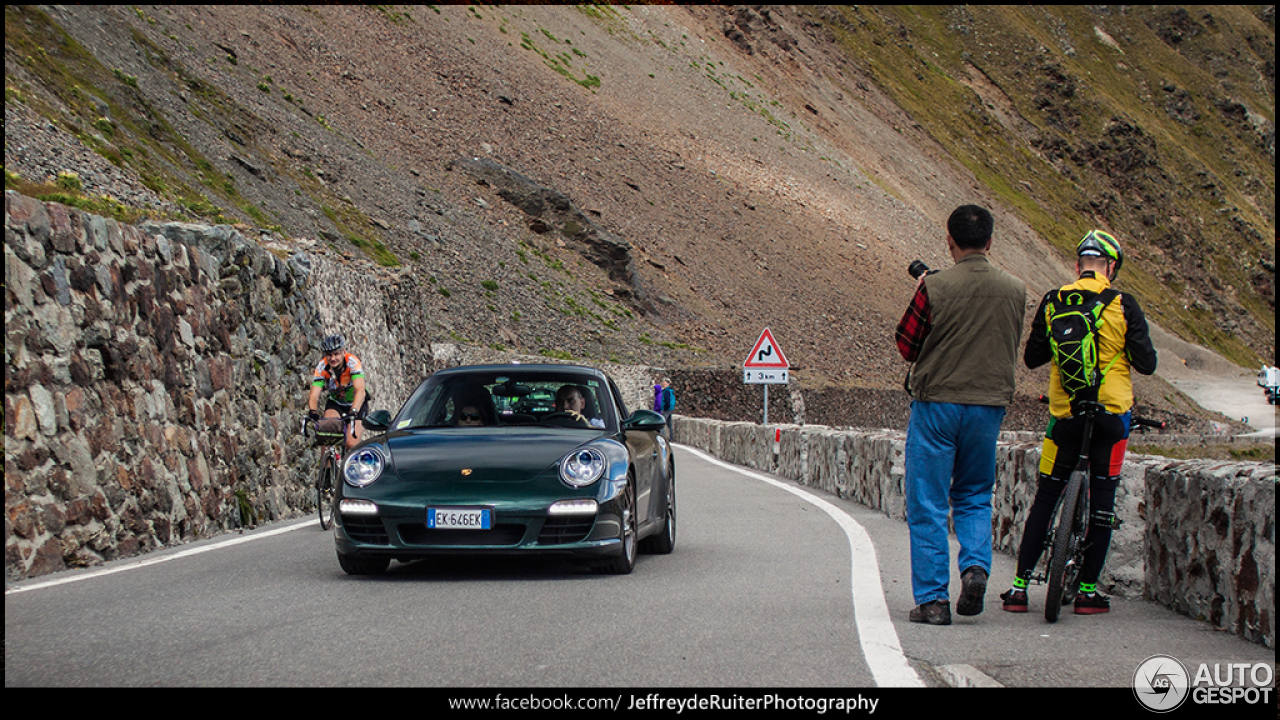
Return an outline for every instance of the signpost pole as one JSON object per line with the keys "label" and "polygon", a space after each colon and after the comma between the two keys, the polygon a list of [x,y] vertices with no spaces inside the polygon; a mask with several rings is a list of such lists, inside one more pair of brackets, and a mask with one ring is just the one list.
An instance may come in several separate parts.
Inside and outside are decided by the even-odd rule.
{"label": "signpost pole", "polygon": [[768,393],[769,385],[764,383],[764,399],[763,422],[762,424],[766,426],[768,425]]}

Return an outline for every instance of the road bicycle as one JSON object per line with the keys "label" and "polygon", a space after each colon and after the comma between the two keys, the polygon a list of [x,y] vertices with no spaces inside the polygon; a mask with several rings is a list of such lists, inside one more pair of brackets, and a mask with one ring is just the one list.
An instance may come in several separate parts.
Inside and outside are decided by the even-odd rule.
{"label": "road bicycle", "polygon": [[316,445],[322,447],[314,486],[316,494],[316,504],[322,530],[327,530],[332,527],[335,519],[337,484],[340,478],[345,444],[346,422],[340,418],[322,418],[318,420],[303,419],[303,437],[310,437]]}
{"label": "road bicycle", "polygon": [[[1058,620],[1062,605],[1074,602],[1078,589],[1078,580],[1088,543],[1088,533],[1090,512],[1089,453],[1094,420],[1103,407],[1099,402],[1081,402],[1081,408],[1085,420],[1078,459],[1050,521],[1041,562],[1042,571],[1032,575],[1030,582],[1047,583],[1045,619],[1052,624]],[[1131,427],[1163,428],[1165,423],[1131,416]],[[1041,396],[1041,402],[1048,402],[1047,397]]]}

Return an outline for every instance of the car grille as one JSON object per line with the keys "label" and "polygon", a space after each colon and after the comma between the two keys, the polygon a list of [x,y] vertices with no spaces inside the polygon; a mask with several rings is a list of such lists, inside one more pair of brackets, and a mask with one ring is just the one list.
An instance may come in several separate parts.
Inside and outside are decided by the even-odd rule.
{"label": "car grille", "polygon": [[520,524],[500,524],[489,530],[452,530],[429,529],[423,524],[412,523],[399,525],[398,530],[402,541],[408,545],[445,546],[509,546],[518,544],[523,538],[525,533],[525,526]]}
{"label": "car grille", "polygon": [[343,526],[350,539],[358,543],[384,545],[390,545],[389,537],[381,520],[376,518],[343,515],[342,520]]}
{"label": "car grille", "polygon": [[543,545],[564,544],[580,542],[584,539],[594,526],[595,518],[591,517],[565,517],[549,518],[545,521],[538,538],[538,544]]}

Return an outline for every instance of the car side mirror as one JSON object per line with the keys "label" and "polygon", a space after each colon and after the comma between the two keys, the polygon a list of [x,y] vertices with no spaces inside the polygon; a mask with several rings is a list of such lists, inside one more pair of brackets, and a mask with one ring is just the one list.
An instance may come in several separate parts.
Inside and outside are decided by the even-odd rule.
{"label": "car side mirror", "polygon": [[664,416],[657,412],[650,410],[641,409],[636,411],[628,418],[623,422],[623,431],[632,431],[630,430],[661,432],[666,428],[666,420]]}
{"label": "car side mirror", "polygon": [[374,432],[386,432],[389,428],[392,419],[388,410],[375,410],[367,415],[363,420],[363,426],[367,429]]}

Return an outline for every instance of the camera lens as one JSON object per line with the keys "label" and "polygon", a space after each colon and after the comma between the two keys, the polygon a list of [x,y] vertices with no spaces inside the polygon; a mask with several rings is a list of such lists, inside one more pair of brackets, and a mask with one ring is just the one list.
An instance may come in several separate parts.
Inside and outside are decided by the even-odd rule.
{"label": "camera lens", "polygon": [[928,266],[920,260],[913,260],[908,268],[908,271],[913,278],[919,278],[923,275],[929,272]]}

